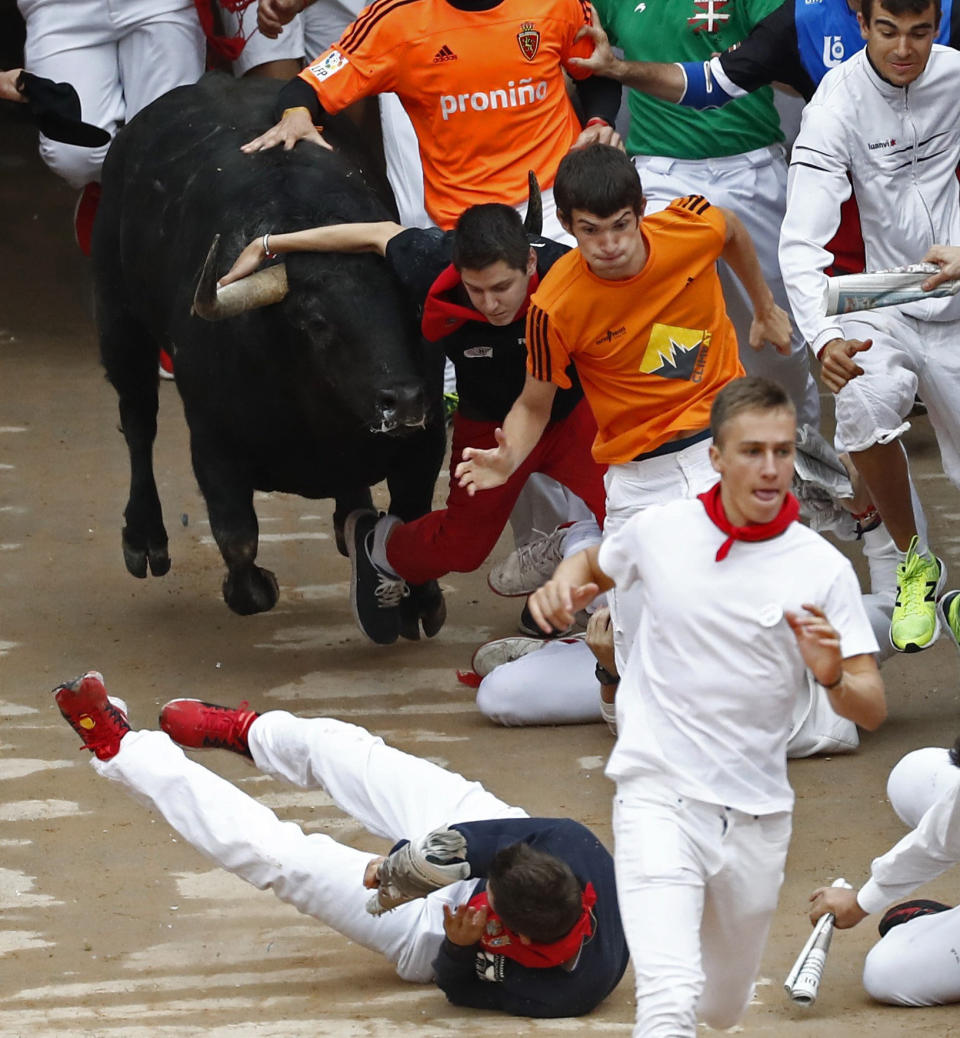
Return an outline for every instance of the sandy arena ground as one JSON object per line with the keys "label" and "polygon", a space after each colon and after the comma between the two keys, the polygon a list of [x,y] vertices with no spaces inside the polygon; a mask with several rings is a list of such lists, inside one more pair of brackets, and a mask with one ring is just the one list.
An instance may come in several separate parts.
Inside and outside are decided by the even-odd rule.
{"label": "sandy arena ground", "polygon": [[[140,582],[126,574],[120,551],[121,512],[127,495],[127,460],[114,395],[99,366],[86,263],[71,241],[73,193],[40,166],[28,126],[2,121],[0,289],[0,865],[0,1035],[342,1036],[628,1034],[633,1012],[632,976],[594,1014],[581,1020],[536,1022],[456,1009],[433,986],[407,986],[377,957],[210,865],[156,818],[96,777],[48,693],[57,682],[92,666],[103,670],[110,688],[127,698],[135,726],[154,726],[159,704],[180,694],[356,720],[408,751],[449,764],[537,814],[574,816],[609,841],[610,785],[601,771],[612,742],[604,726],[500,731],[483,720],[457,676],[479,641],[512,633],[520,605],[489,594],[483,572],[445,579],[450,620],[434,641],[376,649],[358,634],[349,611],[347,562],[334,551],[329,503],[261,495],[261,560],[278,574],[283,596],[273,612],[248,619],[232,615],[219,597],[222,568],[189,465],[182,413],[174,386],[163,385],[157,468],[174,563],[168,577]],[[851,757],[792,763],[798,805],[788,870],[755,1001],[737,1033],[774,1036],[945,1035],[957,1032],[955,1009],[896,1010],[871,1004],[859,985],[861,960],[876,936],[874,919],[836,938],[820,999],[809,1011],[788,1004],[780,982],[809,931],[804,911],[810,889],[841,874],[860,885],[870,860],[904,833],[884,797],[886,773],[903,752],[920,745],[951,742],[957,728],[957,657],[948,637],[924,655],[897,658],[885,667],[891,719]],[[373,850],[380,848],[319,797],[284,789],[228,753],[212,752],[202,760],[292,821]],[[960,581],[957,493],[941,475],[929,425],[921,419],[908,436],[935,543]],[[946,879],[923,891],[954,903],[956,884]]]}

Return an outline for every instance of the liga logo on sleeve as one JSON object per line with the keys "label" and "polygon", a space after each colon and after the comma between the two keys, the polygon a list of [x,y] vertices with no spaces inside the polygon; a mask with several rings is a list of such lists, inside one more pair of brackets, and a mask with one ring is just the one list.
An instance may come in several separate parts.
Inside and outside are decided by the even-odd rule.
{"label": "liga logo on sleeve", "polygon": [[323,81],[336,73],[349,64],[348,59],[335,49],[331,49],[314,64],[309,67],[309,71],[316,79]]}

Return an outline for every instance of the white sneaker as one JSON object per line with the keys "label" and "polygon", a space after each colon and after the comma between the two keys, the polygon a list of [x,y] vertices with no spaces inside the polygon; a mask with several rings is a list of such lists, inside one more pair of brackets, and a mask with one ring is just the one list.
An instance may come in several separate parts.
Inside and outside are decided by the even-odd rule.
{"label": "white sneaker", "polygon": [[497,667],[526,655],[543,647],[547,642],[543,639],[515,636],[489,641],[479,646],[473,655],[472,670],[481,677],[485,677]]}
{"label": "white sneaker", "polygon": [[563,549],[569,526],[560,526],[548,535],[543,535],[516,550],[492,569],[488,575],[488,585],[496,594],[507,597],[526,596],[536,590],[550,578],[563,557]]}

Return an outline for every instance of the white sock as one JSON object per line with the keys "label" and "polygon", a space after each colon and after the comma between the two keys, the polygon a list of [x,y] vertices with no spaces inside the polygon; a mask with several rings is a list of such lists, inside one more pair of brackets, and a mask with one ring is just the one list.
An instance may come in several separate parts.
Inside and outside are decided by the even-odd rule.
{"label": "white sock", "polygon": [[378,519],[373,531],[372,543],[369,547],[370,557],[376,567],[392,577],[400,579],[400,575],[394,570],[387,559],[386,546],[390,535],[396,526],[401,525],[402,521],[398,516],[387,514]]}

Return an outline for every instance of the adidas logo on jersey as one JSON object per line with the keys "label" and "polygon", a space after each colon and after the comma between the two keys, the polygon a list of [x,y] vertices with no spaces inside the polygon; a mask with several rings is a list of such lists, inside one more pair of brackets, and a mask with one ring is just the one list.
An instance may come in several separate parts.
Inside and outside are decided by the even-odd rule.
{"label": "adidas logo on jersey", "polygon": [[458,56],[445,43],[433,58],[433,63],[440,63],[449,61],[458,60]]}

